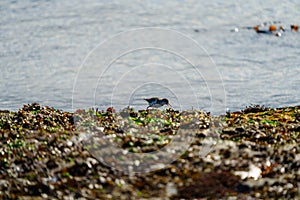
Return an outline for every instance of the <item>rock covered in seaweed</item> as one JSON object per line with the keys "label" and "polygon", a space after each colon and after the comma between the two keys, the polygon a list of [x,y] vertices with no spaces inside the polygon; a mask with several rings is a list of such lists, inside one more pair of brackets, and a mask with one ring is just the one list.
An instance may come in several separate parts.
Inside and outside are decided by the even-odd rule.
{"label": "rock covered in seaweed", "polygon": [[[257,106],[248,108],[243,111],[230,113],[224,116],[214,118],[207,113],[196,111],[191,112],[187,111],[181,112],[172,110],[136,111],[130,109],[119,112],[109,109],[105,111],[83,110],[72,113],[64,112],[34,103],[25,106],[17,112],[0,111],[0,199],[16,199],[33,197],[40,198],[78,198],[85,199],[96,198],[100,199],[115,198],[131,199],[152,198],[164,199],[193,198],[248,198],[282,198],[295,199],[299,198],[300,178],[300,154],[299,141],[300,111],[299,106],[274,109]],[[186,151],[179,158],[162,169],[148,173],[129,176],[104,164],[91,153],[81,138],[95,131],[103,133],[121,148],[134,152],[155,152],[170,143],[180,127],[189,130],[193,130],[194,139]],[[213,126],[212,121],[221,122],[216,132],[219,137],[210,137],[209,131]],[[202,155],[204,143],[211,140],[216,142],[206,153]],[[149,131],[144,134],[136,134],[135,129],[144,128]]]}

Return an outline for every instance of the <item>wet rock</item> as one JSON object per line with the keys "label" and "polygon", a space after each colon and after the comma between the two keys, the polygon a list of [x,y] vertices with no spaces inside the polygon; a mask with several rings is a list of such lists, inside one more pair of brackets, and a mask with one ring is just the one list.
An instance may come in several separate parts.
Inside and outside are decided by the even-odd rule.
{"label": "wet rock", "polygon": [[[151,110],[145,110],[135,111],[129,108],[118,113],[112,108],[102,111],[96,109],[84,110],[79,110],[74,113],[69,113],[35,103],[24,106],[18,112],[0,111],[0,199],[23,199],[34,196],[38,199],[44,198],[53,199],[91,198],[96,199],[118,198],[129,199],[156,198],[160,199],[231,198],[265,198],[298,199],[299,195],[300,169],[299,106],[275,109],[256,106],[247,108],[243,111],[227,113],[227,115],[214,118],[207,113],[199,111]],[[124,152],[118,159],[123,160],[130,152],[143,153],[155,152],[170,144],[179,131],[185,131],[178,141],[184,141],[192,137],[192,142],[180,158],[172,163],[163,163],[163,158],[157,156],[157,162],[149,169],[165,168],[143,174],[126,174],[103,163],[89,148],[90,135],[99,136],[97,142],[98,148],[103,154],[104,161],[110,161],[112,155],[105,151],[113,144],[119,148],[123,148]],[[134,169],[140,166],[149,167],[139,160],[128,163],[128,167]]]}

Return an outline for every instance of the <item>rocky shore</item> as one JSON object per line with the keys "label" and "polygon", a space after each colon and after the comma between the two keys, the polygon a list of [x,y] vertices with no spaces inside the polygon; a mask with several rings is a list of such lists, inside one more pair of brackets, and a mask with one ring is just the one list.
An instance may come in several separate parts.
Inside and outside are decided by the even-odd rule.
{"label": "rocky shore", "polygon": [[[116,112],[112,107],[103,112],[95,109],[85,110],[79,110],[74,113],[66,112],[34,103],[26,106],[16,112],[0,110],[0,199],[161,199],[199,199],[203,198],[214,199],[296,199],[300,197],[300,106],[280,108],[268,108],[260,106],[254,106],[248,107],[243,110],[216,117],[201,111],[151,110],[145,110],[135,111],[129,108]],[[153,157],[142,160],[132,160],[130,155],[149,155]],[[161,149],[167,149],[163,154],[150,154]],[[168,157],[163,155],[174,155],[174,159],[169,162]],[[174,148],[168,148],[173,143]],[[111,150],[113,144],[115,150]]]}

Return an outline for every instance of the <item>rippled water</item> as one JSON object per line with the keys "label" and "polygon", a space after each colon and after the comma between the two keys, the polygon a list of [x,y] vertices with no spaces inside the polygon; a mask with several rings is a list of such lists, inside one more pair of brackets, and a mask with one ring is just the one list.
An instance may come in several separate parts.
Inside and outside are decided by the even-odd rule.
{"label": "rippled water", "polygon": [[[72,110],[72,96],[77,98],[75,107],[94,106],[104,107],[110,105],[122,107],[131,104],[143,109],[146,105],[142,98],[152,96],[169,97],[174,107],[185,109],[198,108],[211,110],[211,88],[207,87],[205,77],[198,76],[192,77],[193,72],[189,66],[177,57],[157,51],[136,51],[118,59],[111,66],[110,71],[101,76],[105,67],[100,65],[92,65],[90,58],[84,64],[84,59],[95,48],[100,59],[108,52],[97,51],[100,43],[121,32],[144,27],[159,27],[177,31],[193,39],[206,50],[207,54],[200,52],[193,52],[193,48],[187,51],[188,55],[199,56],[198,66],[201,72],[201,62],[210,56],[214,60],[211,64],[212,68],[216,66],[223,81],[225,95],[221,100],[219,95],[217,101],[231,110],[236,110],[251,104],[261,104],[276,107],[299,104],[300,66],[299,54],[300,50],[300,34],[287,31],[280,38],[267,35],[258,35],[253,31],[242,29],[238,32],[230,32],[235,27],[252,26],[265,21],[280,20],[287,28],[291,23],[300,24],[298,8],[300,8],[300,1],[288,1],[270,0],[262,2],[258,0],[249,2],[241,1],[198,1],[194,0],[188,1],[179,0],[175,1],[86,1],[36,1],[30,0],[26,1],[1,1],[0,6],[0,53],[0,109],[8,109],[17,110],[24,104],[35,101],[65,110]],[[148,64],[146,62],[174,66],[178,75],[174,75],[174,68],[168,72],[168,68],[157,65],[147,65],[134,71],[131,76],[124,76],[137,65]],[[188,96],[191,94],[179,76],[186,77],[193,87],[196,95]],[[129,42],[112,46],[109,52],[117,51],[119,47],[134,41],[134,34]],[[171,43],[179,48],[182,42],[166,38],[166,44]],[[93,72],[81,77],[83,71],[80,66]],[[167,86],[158,83],[158,79],[168,82]],[[153,77],[153,82],[146,84],[147,77]],[[75,96],[79,89],[82,96]],[[159,37],[155,35],[143,40]]]}

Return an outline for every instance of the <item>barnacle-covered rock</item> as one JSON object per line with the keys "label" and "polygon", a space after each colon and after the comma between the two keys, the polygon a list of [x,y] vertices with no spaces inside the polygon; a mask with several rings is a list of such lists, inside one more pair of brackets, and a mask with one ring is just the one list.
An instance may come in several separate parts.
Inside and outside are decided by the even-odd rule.
{"label": "barnacle-covered rock", "polygon": [[[100,111],[96,109],[80,110],[70,113],[34,103],[25,106],[17,112],[0,111],[0,199],[24,199],[28,198],[45,199],[136,199],[155,198],[159,199],[234,198],[285,199],[299,199],[300,177],[299,173],[300,167],[300,106],[273,109],[259,106],[249,107],[242,111],[232,112],[222,116],[212,116],[208,113],[200,111],[152,110],[143,110],[135,111],[131,108],[127,108],[118,112],[113,107]],[[117,159],[124,160],[129,153],[141,153],[150,154],[159,151],[173,143],[175,137],[178,144],[192,138],[186,151],[182,153],[180,157],[171,163],[163,163],[160,157],[155,157],[156,161],[155,165],[164,167],[147,173],[128,174],[113,167],[112,156],[107,150],[113,145],[123,151],[122,155],[118,155]],[[92,153],[89,141],[95,136],[98,140],[94,144],[104,155],[101,160]],[[150,167],[136,159],[129,167],[141,166]],[[182,137],[177,137],[180,131]]]}

